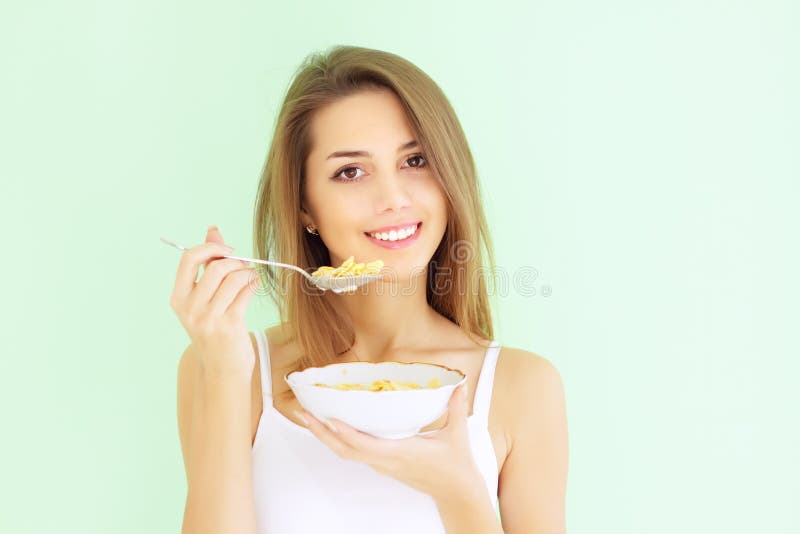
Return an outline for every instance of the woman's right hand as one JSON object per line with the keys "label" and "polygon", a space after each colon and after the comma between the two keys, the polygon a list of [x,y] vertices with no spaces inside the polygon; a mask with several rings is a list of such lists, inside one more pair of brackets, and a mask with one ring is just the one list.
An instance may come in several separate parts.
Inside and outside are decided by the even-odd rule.
{"label": "woman's right hand", "polygon": [[[226,246],[218,229],[213,225],[207,231],[206,242],[184,251],[179,264],[174,287],[170,300],[170,305],[191,338],[192,352],[198,359],[204,374],[220,377],[235,376],[250,380],[256,357],[245,321],[246,309],[257,287],[257,271],[247,266],[247,262],[221,257],[232,253],[233,248]],[[200,281],[195,282],[201,265],[205,266]]]}

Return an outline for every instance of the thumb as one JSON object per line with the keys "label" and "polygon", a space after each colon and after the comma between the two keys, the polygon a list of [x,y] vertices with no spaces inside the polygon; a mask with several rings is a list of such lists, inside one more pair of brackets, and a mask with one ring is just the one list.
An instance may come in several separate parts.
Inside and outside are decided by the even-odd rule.
{"label": "thumb", "polygon": [[224,241],[222,235],[217,226],[213,225],[208,227],[205,242],[207,243],[212,242],[217,243],[224,244]]}
{"label": "thumb", "polygon": [[448,428],[460,428],[466,424],[468,413],[468,385],[465,380],[453,393],[449,399],[446,426]]}
{"label": "thumb", "polygon": [[[217,226],[212,225],[208,227],[205,240],[205,243],[214,243],[225,244],[222,235]],[[203,268],[206,269],[211,261],[213,261],[213,257],[203,263]]]}

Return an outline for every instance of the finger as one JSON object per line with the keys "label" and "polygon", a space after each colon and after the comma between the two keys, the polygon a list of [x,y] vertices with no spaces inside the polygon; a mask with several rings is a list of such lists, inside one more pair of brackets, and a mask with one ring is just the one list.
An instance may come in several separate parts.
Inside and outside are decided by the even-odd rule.
{"label": "finger", "polygon": [[221,258],[211,259],[208,266],[202,274],[200,279],[196,284],[194,289],[187,299],[189,307],[193,308],[199,306],[204,306],[210,303],[223,281],[229,274],[243,268],[239,260]]}
{"label": "finger", "polygon": [[206,242],[211,242],[224,243],[221,233],[216,225],[210,225],[207,229],[206,238]]}
{"label": "finger", "polygon": [[[212,225],[208,227],[206,235],[206,242],[212,242],[221,244],[225,245],[222,235],[217,226]],[[246,265],[248,263],[241,260],[239,260]],[[205,263],[204,267],[207,267],[208,262]],[[231,247],[231,251],[234,249]]]}
{"label": "finger", "polygon": [[360,454],[362,459],[377,458],[382,458],[388,456],[394,456],[398,440],[384,440],[358,430],[337,419],[332,418],[331,422],[337,430],[336,434],[338,439]]}
{"label": "finger", "polygon": [[240,320],[245,318],[249,303],[254,295],[261,289],[260,280],[258,273],[255,269],[251,269],[255,274],[248,278],[248,283],[239,291],[226,311],[234,320]]}
{"label": "finger", "polygon": [[195,286],[200,267],[205,262],[215,257],[220,257],[229,254],[233,249],[217,243],[205,243],[191,248],[183,252],[178,268],[173,289],[172,300],[175,304],[185,302],[193,290]]}
{"label": "finger", "polygon": [[239,269],[228,273],[219,285],[217,290],[212,297],[209,303],[209,313],[214,316],[219,316],[225,313],[242,288],[246,287],[253,275],[252,269]]}
{"label": "finger", "polygon": [[346,459],[355,459],[355,451],[345,443],[338,439],[338,433],[331,430],[327,425],[323,423],[306,410],[299,411],[307,422],[307,428],[319,439],[324,443],[340,457]]}

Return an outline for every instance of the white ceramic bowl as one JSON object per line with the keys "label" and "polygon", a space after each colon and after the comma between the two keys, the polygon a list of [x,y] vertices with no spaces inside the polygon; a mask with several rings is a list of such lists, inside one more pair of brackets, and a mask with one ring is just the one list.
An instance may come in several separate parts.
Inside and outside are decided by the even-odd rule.
{"label": "white ceramic bowl", "polygon": [[[435,421],[447,411],[448,402],[456,387],[467,379],[462,371],[435,364],[395,362],[347,362],[330,364],[287,373],[284,378],[302,406],[320,420],[336,418],[361,431],[381,438],[398,439],[417,435],[421,429]],[[341,383],[371,384],[377,380],[388,380],[417,383],[423,389],[373,391],[357,390],[340,390],[313,384],[320,383],[332,386]],[[432,378],[437,378],[442,386],[433,389],[425,387]]]}

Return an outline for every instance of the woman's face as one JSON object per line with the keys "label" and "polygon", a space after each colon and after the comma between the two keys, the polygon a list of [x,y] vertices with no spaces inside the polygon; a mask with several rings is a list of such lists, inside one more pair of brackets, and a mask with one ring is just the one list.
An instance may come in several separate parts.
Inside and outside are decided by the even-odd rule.
{"label": "woman's face", "polygon": [[[413,134],[406,120],[400,101],[388,90],[369,90],[345,97],[317,111],[311,121],[311,150],[306,165],[306,183],[303,224],[313,223],[320,233],[314,239],[322,239],[330,253],[332,265],[337,266],[352,255],[357,263],[383,260],[387,270],[400,280],[407,279],[414,269],[417,274],[427,265],[443,237],[447,221],[447,205],[444,190],[430,168],[420,146],[412,146]],[[383,241],[369,234],[380,231],[386,233],[390,240]],[[407,229],[413,229],[416,224],[416,232],[402,239]],[[398,227],[403,230],[393,235],[388,227]]]}

